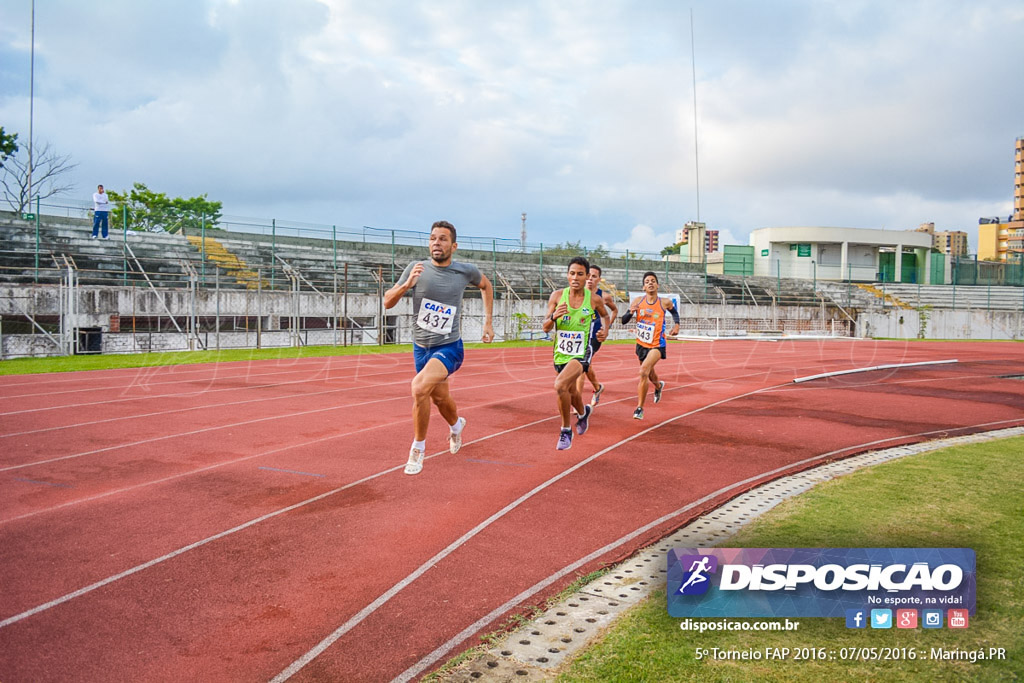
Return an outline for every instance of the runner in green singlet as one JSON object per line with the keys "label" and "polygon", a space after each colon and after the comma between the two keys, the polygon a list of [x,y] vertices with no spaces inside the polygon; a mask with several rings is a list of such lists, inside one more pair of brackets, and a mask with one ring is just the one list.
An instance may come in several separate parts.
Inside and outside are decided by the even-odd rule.
{"label": "runner in green singlet", "polygon": [[584,406],[576,381],[588,369],[592,350],[591,343],[592,335],[591,330],[595,312],[610,323],[610,317],[602,299],[584,287],[590,265],[584,257],[575,257],[570,261],[567,272],[569,287],[554,291],[549,298],[547,315],[542,328],[554,337],[554,366],[558,374],[554,385],[558,398],[561,426],[557,449],[564,450],[572,447],[573,431],[570,425],[570,405],[577,414],[576,433],[581,435],[587,431],[589,417],[593,409],[590,405]]}

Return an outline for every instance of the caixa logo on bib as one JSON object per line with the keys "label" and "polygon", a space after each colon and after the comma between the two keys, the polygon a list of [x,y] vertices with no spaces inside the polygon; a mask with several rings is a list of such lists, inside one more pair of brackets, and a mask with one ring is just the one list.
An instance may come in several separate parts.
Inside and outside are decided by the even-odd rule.
{"label": "caixa logo on bib", "polygon": [[452,315],[454,308],[450,306],[428,300],[423,303],[423,308],[427,311],[447,316]]}
{"label": "caixa logo on bib", "polygon": [[676,617],[839,617],[849,608],[959,608],[974,613],[976,582],[974,550],[959,548],[723,548],[709,549],[679,548],[668,551],[667,596],[669,615]]}

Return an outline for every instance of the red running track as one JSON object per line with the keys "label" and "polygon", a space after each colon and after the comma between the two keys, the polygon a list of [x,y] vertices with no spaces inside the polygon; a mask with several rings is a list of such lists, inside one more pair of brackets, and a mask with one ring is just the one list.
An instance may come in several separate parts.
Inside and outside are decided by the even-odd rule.
{"label": "red running track", "polygon": [[[657,371],[669,383],[660,405],[648,400],[644,422],[633,421],[637,363],[630,345],[607,345],[594,364],[607,389],[589,431],[564,453],[554,450],[558,430],[550,353],[547,349],[473,349],[451,383],[468,429],[461,453],[448,455],[445,425],[433,415],[424,472],[412,478],[401,473],[411,438],[410,356],[373,355],[0,378],[0,681],[315,680],[377,681],[416,677],[496,626],[509,611],[535,604],[583,574],[618,560],[759,483],[815,464],[877,447],[1024,424],[1024,384],[1021,345],[842,341],[674,343]],[[955,358],[959,363],[869,372],[793,384],[795,378],[834,370]]]}

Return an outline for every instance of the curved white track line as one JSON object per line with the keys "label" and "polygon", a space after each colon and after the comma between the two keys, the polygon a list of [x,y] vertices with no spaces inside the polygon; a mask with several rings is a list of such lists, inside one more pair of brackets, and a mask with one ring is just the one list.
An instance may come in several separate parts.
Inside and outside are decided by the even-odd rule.
{"label": "curved white track line", "polygon": [[770,387],[766,387],[727,398],[675,416],[643,430],[597,452],[535,487],[481,522],[422,564],[415,570],[357,613],[272,679],[270,683],[282,683],[290,678],[343,636],[362,622],[432,567],[446,558],[478,534],[537,494],[605,454],[618,448],[665,425],[725,403],[759,393]]}
{"label": "curved white track line", "polygon": [[[761,473],[717,490],[674,511],[660,517],[579,559],[536,583],[464,629],[398,676],[393,681],[405,683],[442,658],[456,646],[520,603],[567,575],[648,531],[686,513],[699,505],[766,477],[783,474],[788,470],[849,451],[865,449],[901,439],[931,436],[948,432],[948,430],[937,430],[859,444],[809,458]],[[998,425],[1021,420],[1006,420],[969,426],[961,429],[971,429]]]}
{"label": "curved white track line", "polygon": [[[48,459],[15,465],[0,467],[0,472],[9,471],[82,457],[162,441],[208,433],[215,431],[277,420],[293,418],[385,402],[408,399],[403,395],[360,402],[263,417],[250,420],[217,425],[189,431],[162,435],[145,439],[57,457]],[[459,387],[459,391],[487,388],[498,386],[506,386],[511,383],[534,381],[535,376],[516,380],[499,382],[469,387]]]}
{"label": "curved white track line", "polygon": [[946,364],[950,364],[959,363],[958,359],[949,359],[947,360],[928,361],[894,364],[888,364],[837,371],[828,372],[794,379],[792,383],[801,383],[818,379],[836,376],[868,372],[879,370]]}
{"label": "curved white track line", "polygon": [[[16,615],[0,621],[0,629],[29,617],[57,606],[151,567],[179,556],[187,552],[293,510],[298,509],[358,485],[404,468],[404,463],[376,473],[305,500],[269,513],[203,539],[99,581]],[[464,447],[468,445],[485,441],[548,421],[560,419],[554,415],[498,432],[464,443]],[[273,451],[246,457],[231,462],[250,459],[271,453],[290,449],[297,446],[292,445]],[[449,453],[446,449],[429,455],[427,459]],[[339,437],[331,435],[308,443],[314,443]],[[160,481],[186,476],[193,473],[186,473],[166,478]],[[232,463],[223,463],[204,469],[210,469]],[[632,399],[628,397],[609,403]],[[746,375],[729,379],[737,379],[750,375]],[[40,514],[36,512],[22,517]]]}
{"label": "curved white track line", "polygon": [[[191,406],[184,408],[130,415],[67,425],[60,425],[33,430],[0,434],[0,439],[92,425],[198,410],[217,409],[217,408],[269,401],[279,401],[291,399],[301,399],[329,394],[408,384],[410,380],[406,377],[400,380],[357,385],[287,396],[277,395],[259,398]],[[473,378],[491,374],[498,371],[467,373],[466,377]],[[285,386],[293,383],[283,383],[279,384],[254,386],[248,388],[261,388]],[[38,410],[51,410],[67,406],[55,406]],[[168,396],[188,398],[185,394],[174,394]],[[389,375],[393,373],[375,373],[371,376]],[[230,389],[215,390],[224,392]],[[246,388],[238,387],[229,390]],[[126,399],[116,399],[121,402]],[[462,387],[453,387],[454,390]]]}

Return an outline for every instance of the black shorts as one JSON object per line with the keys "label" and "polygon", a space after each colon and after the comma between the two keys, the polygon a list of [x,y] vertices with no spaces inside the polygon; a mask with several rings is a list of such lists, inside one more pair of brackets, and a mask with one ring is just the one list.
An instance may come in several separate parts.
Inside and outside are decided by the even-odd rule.
{"label": "black shorts", "polygon": [[656,349],[652,349],[636,343],[636,354],[641,364],[644,362],[650,351],[656,350],[660,351],[661,359],[666,359],[666,347],[663,346]]}
{"label": "black shorts", "polygon": [[602,342],[598,341],[596,335],[592,335],[591,340],[591,359],[596,352],[601,348]]}
{"label": "black shorts", "polygon": [[[584,375],[588,371],[590,364],[590,360],[586,361],[579,359],[575,359],[581,364]],[[556,371],[556,374],[560,374],[565,367],[566,367],[568,363],[564,364],[553,364]],[[591,352],[591,357],[593,355]]]}

